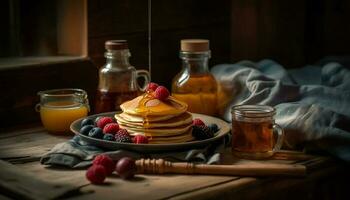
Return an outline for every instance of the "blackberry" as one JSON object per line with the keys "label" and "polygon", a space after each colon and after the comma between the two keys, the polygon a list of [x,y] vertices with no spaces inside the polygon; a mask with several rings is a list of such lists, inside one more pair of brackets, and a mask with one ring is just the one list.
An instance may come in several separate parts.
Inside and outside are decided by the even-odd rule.
{"label": "blackberry", "polygon": [[206,139],[211,138],[214,136],[213,132],[209,129],[210,128],[204,125],[200,125],[202,126],[193,126],[192,134],[194,138],[195,137],[198,140],[202,140]]}
{"label": "blackberry", "polygon": [[94,126],[92,125],[85,125],[84,127],[83,125],[79,131],[80,134],[87,135],[89,134],[90,130],[94,128]]}
{"label": "blackberry", "polygon": [[114,141],[114,135],[112,134],[106,133],[108,134],[104,134],[103,139],[104,140],[110,141]]}
{"label": "blackberry", "polygon": [[95,127],[93,128],[89,131],[89,132],[88,136],[91,137],[95,138],[102,139],[104,134],[103,133],[101,128]]}
{"label": "blackberry", "polygon": [[127,130],[125,129],[119,129],[116,134],[117,134],[123,135],[130,136]]}
{"label": "blackberry", "polygon": [[115,140],[116,142],[125,143],[132,143],[131,137],[129,135],[121,134],[116,134],[115,136]]}
{"label": "blackberry", "polygon": [[214,123],[209,125],[208,126],[208,127],[212,132],[214,134],[219,130],[218,125]]}
{"label": "blackberry", "polygon": [[94,120],[93,120],[89,118],[86,118],[82,120],[81,123],[81,127],[88,125],[94,125]]}

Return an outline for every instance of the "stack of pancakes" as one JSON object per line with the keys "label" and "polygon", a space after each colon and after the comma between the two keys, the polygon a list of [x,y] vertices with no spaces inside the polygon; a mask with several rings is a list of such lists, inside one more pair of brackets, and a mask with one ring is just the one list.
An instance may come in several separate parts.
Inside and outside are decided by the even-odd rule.
{"label": "stack of pancakes", "polygon": [[144,95],[136,97],[135,99],[125,102],[120,106],[123,112],[115,115],[115,116],[120,127],[125,129],[133,136],[140,134],[147,136],[150,144],[180,143],[190,141],[194,139],[192,136],[192,115],[187,110],[187,104],[176,99],[171,96],[170,95],[166,101],[161,101],[155,98],[149,93],[145,93]]}

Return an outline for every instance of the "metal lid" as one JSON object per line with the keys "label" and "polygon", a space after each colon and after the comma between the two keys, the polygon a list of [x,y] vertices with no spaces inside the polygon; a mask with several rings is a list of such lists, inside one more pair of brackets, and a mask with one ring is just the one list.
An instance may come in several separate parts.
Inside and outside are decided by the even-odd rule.
{"label": "metal lid", "polygon": [[127,40],[109,40],[105,42],[105,48],[108,50],[119,50],[128,49],[128,45]]}
{"label": "metal lid", "polygon": [[181,40],[181,51],[198,52],[202,52],[209,51],[209,40],[203,39],[185,39]]}

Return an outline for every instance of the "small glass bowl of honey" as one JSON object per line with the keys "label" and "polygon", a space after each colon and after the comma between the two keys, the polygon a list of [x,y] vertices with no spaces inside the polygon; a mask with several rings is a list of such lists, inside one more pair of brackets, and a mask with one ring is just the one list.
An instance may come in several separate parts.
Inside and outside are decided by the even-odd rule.
{"label": "small glass bowl of honey", "polygon": [[66,88],[68,89],[56,89],[37,92],[40,97],[40,103],[36,105],[36,109],[40,114],[41,120],[43,125],[48,132],[62,134],[69,133],[70,128],[70,124],[74,121],[80,118],[87,116],[90,110],[87,93],[84,90],[80,89]]}

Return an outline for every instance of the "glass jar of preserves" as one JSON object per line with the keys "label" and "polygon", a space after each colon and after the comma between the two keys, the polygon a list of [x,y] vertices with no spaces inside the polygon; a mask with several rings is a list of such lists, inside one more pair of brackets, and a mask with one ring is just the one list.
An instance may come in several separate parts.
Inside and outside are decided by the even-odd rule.
{"label": "glass jar of preserves", "polygon": [[209,48],[209,41],[201,39],[187,39],[185,40],[181,40],[181,46],[180,57],[182,60],[182,69],[180,73],[175,76],[172,82],[172,95],[176,98],[187,103],[188,105],[188,109],[190,112],[206,114],[212,116],[217,114],[217,83],[213,75],[209,72],[208,65],[208,61],[211,55]]}

